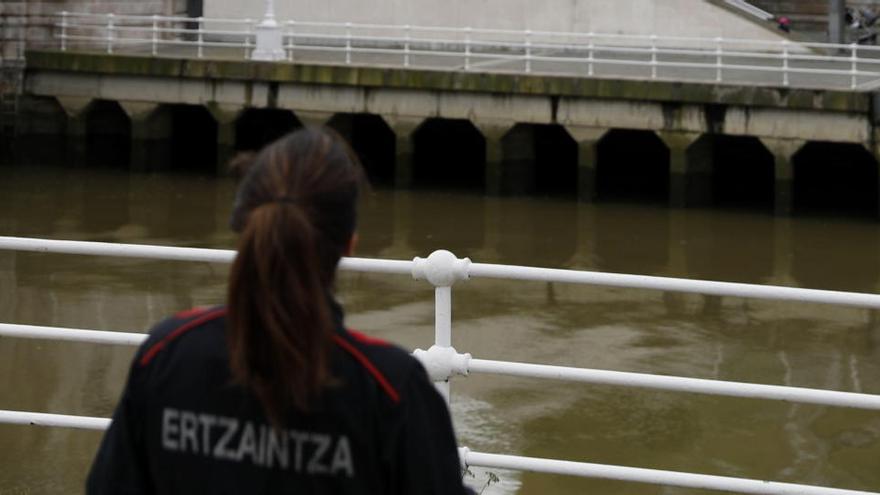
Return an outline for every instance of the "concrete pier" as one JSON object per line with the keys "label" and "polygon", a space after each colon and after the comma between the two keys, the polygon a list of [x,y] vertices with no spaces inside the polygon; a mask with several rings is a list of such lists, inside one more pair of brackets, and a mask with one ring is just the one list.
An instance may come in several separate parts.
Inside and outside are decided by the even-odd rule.
{"label": "concrete pier", "polygon": [[[793,212],[796,180],[795,154],[805,145],[818,142],[825,155],[833,156],[835,147],[862,146],[877,156],[874,104],[867,93],[763,87],[743,89],[699,84],[493,74],[451,73],[411,70],[164,59],[39,51],[30,53],[22,110],[29,123],[23,129],[25,142],[53,133],[70,136],[66,159],[73,164],[85,158],[84,142],[112,134],[114,140],[130,133],[131,159],[124,165],[137,170],[180,166],[223,173],[230,157],[244,149],[254,149],[298,125],[328,124],[349,139],[375,175],[400,188],[439,186],[482,190],[492,195],[569,194],[587,202],[621,194],[647,199],[660,195],[673,207],[709,206],[724,200],[736,203],[739,195],[766,200],[780,216]],[[211,157],[179,154],[211,141]],[[98,122],[120,122],[119,128],[102,131]],[[123,116],[130,130],[120,132]],[[858,156],[861,169],[872,166]],[[880,215],[880,199],[872,211]]]}

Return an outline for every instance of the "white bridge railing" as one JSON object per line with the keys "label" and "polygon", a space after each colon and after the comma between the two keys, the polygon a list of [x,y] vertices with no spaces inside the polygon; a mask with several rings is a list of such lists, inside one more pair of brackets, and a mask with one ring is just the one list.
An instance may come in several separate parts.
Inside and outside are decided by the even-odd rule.
{"label": "white bridge railing", "polygon": [[[487,278],[552,282],[684,292],[715,295],[841,305],[880,309],[880,295],[618,274],[472,263],[467,258],[459,259],[447,251],[436,251],[428,257],[405,261],[344,258],[339,268],[346,271],[407,275],[431,283],[435,288],[435,345],[428,350],[416,350],[414,354],[421,360],[445,397],[449,399],[449,379],[458,374],[485,373],[745,398],[785,401],[880,411],[880,396],[856,393],[634,373],[476,359],[451,347],[451,294],[454,283],[471,278]],[[463,465],[511,469],[756,494],[851,495],[869,492],[737,478],[475,452],[463,447],[460,452]],[[0,237],[0,249],[36,252],[227,263],[233,261],[234,251],[222,250]],[[10,324],[0,324],[0,336],[136,346],[146,338],[144,334]],[[101,430],[109,425],[111,419],[30,412],[0,410],[0,423],[79,428]]]}
{"label": "white bridge railing", "polygon": [[[288,62],[359,65],[443,70],[538,74],[583,77],[604,77],[762,85],[857,90],[870,90],[880,86],[880,47],[852,44],[804,43],[762,40],[633,35],[600,33],[531,31],[295,21],[281,22],[283,50]],[[257,20],[73,13],[61,12],[55,28],[60,50],[83,50],[203,58],[251,58],[256,44]]]}

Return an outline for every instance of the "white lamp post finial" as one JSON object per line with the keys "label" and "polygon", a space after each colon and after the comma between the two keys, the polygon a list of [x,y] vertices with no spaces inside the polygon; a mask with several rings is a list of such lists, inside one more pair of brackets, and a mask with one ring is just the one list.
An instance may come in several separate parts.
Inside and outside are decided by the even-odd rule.
{"label": "white lamp post finial", "polygon": [[256,43],[256,47],[251,56],[251,60],[268,61],[276,61],[285,59],[285,53],[283,47],[283,36],[282,29],[275,19],[274,4],[274,0],[265,0],[266,9],[264,18],[261,23],[255,27]]}

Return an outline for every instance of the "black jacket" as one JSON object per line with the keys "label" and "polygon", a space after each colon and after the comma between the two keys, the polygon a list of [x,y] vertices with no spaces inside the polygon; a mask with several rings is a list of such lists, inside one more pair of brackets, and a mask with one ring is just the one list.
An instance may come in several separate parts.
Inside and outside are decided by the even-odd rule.
{"label": "black jacket", "polygon": [[271,428],[257,399],[241,387],[232,385],[225,339],[225,308],[188,310],[158,324],[138,352],[130,370],[128,381],[87,480],[87,494],[252,494],[275,493],[308,494],[465,494],[448,407],[434,388],[420,363],[402,349],[343,328],[341,307],[333,303],[338,323],[331,369],[339,384],[327,389],[318,408],[312,414],[290,413],[284,431]]}

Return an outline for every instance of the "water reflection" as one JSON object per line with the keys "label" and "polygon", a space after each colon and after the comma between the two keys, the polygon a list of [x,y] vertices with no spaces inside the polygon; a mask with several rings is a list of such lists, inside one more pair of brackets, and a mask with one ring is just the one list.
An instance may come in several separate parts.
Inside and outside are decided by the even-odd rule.
{"label": "water reflection", "polygon": [[842,222],[833,220],[825,219],[805,219],[791,224],[792,262],[792,274],[798,285],[805,287],[872,292],[877,290],[877,279],[880,268],[880,230],[873,221],[860,221]]}
{"label": "water reflection", "polygon": [[598,269],[611,272],[650,274],[668,273],[668,265],[670,258],[670,211],[663,208],[649,206],[624,204],[612,205],[607,204],[596,207],[600,212],[595,217],[595,247]]}

